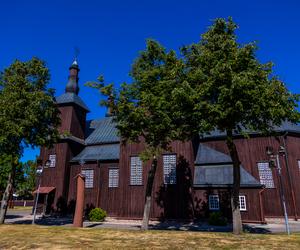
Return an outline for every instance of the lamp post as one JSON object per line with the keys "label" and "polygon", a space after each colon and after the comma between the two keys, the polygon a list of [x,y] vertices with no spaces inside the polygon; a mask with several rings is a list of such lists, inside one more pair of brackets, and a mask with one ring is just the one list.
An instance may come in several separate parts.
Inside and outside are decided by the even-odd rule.
{"label": "lamp post", "polygon": [[281,169],[280,160],[279,156],[285,154],[285,148],[282,146],[280,146],[278,151],[276,155],[272,147],[267,147],[266,150],[267,155],[270,157],[270,165],[269,163],[270,168],[275,168],[277,171],[279,179],[279,184],[280,198],[284,214],[286,230],[287,234],[290,235],[290,230],[289,226],[288,217],[286,206],[286,202],[284,192],[284,188],[282,182],[282,174]]}
{"label": "lamp post", "polygon": [[[35,220],[37,207],[39,196],[40,189],[41,183],[41,177],[43,172],[44,166],[49,167],[51,163],[50,159],[45,162],[45,166],[42,165],[39,165],[36,170],[36,175],[39,179],[37,192],[36,197],[34,209],[32,224],[35,224]],[[38,160],[37,163],[42,163],[41,160]]]}

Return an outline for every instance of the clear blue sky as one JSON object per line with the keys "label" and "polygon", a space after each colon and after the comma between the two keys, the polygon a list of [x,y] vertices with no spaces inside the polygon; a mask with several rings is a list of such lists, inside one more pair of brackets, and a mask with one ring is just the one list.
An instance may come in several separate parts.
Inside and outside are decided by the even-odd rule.
{"label": "clear blue sky", "polygon": [[[105,110],[98,106],[99,96],[95,91],[83,86],[84,82],[95,79],[100,73],[104,75],[107,81],[112,81],[116,83],[129,80],[128,73],[133,60],[145,46],[145,39],[154,38],[170,49],[178,49],[181,45],[199,41],[200,33],[204,33],[214,18],[231,16],[241,26],[238,31],[239,41],[244,43],[256,40],[259,46],[258,56],[262,62],[271,61],[275,62],[275,72],[287,85],[291,91],[299,93],[300,73],[300,1],[294,0],[265,0],[237,1],[212,0],[208,1],[190,0],[181,1],[167,0],[104,1],[54,0],[49,1],[33,0],[12,0],[0,2],[0,67],[1,71],[16,59],[27,60],[33,56],[37,56],[46,61],[51,73],[51,81],[50,86],[56,89],[56,95],[62,94],[67,80],[68,68],[72,61],[74,46],[78,46],[80,50],[79,60],[80,72],[80,95],[92,112],[88,115],[89,119],[100,117],[104,115]],[[39,150],[26,150],[23,160],[34,159]]]}

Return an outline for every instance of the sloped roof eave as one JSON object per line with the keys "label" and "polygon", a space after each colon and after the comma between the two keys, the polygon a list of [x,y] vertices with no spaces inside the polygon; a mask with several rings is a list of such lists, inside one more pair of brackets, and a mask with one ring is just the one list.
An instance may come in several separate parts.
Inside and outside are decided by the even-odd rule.
{"label": "sloped roof eave", "polygon": [[[284,133],[286,132],[296,134],[300,134],[300,126],[299,124],[295,124],[287,121],[285,121],[279,126],[274,126],[273,131],[276,133]],[[209,133],[202,135],[200,135],[200,139],[203,140],[210,140],[224,138],[226,137],[226,133],[216,129]],[[258,131],[243,130],[250,136],[264,136],[264,134]],[[235,137],[242,136],[242,134],[238,133],[234,133],[233,136]]]}
{"label": "sloped roof eave", "polygon": [[96,145],[87,146],[76,156],[72,158],[70,162],[79,162],[83,160],[84,161],[100,161],[115,160],[119,160],[120,150],[120,146],[119,142],[114,144],[110,144]]}
{"label": "sloped roof eave", "polygon": [[[208,186],[223,187],[233,186],[233,165],[231,164],[221,165],[223,164],[216,164],[214,165],[195,165],[194,186],[203,186],[210,187]],[[241,177],[240,186],[253,186],[251,187],[258,186],[262,186],[260,182],[253,176],[249,172],[245,170],[241,164],[240,171]]]}
{"label": "sloped roof eave", "polygon": [[[193,187],[196,188],[232,188],[233,186],[233,184],[213,184],[208,183],[204,184],[194,184]],[[241,183],[240,188],[262,188],[265,186],[261,184],[242,184]]]}
{"label": "sloped roof eave", "polygon": [[90,112],[89,108],[87,106],[84,102],[79,96],[74,93],[71,93],[67,92],[55,98],[57,104],[73,104],[77,105],[82,108],[88,112]]}

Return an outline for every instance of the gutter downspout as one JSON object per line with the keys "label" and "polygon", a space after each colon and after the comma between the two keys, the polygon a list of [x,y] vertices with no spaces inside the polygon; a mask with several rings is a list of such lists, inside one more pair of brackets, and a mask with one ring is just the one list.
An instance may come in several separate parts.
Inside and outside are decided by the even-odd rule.
{"label": "gutter downspout", "polygon": [[294,212],[294,218],[296,222],[298,220],[297,209],[296,203],[295,200],[295,193],[293,188],[291,176],[289,168],[288,157],[288,152],[286,142],[286,137],[288,133],[289,132],[285,132],[283,136],[283,145],[285,149],[285,156],[284,154],[285,162],[287,170],[289,184],[291,191],[292,200]]}
{"label": "gutter downspout", "polygon": [[260,211],[261,223],[263,224],[267,224],[266,220],[265,219],[263,204],[262,199],[262,194],[265,190],[265,186],[263,189],[259,191],[259,202],[260,206],[258,207],[260,207]]}

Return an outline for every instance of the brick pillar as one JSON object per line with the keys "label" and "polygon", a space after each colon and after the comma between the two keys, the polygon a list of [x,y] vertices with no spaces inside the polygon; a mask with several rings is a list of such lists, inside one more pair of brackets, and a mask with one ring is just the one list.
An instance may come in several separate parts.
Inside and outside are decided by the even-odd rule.
{"label": "brick pillar", "polygon": [[85,182],[85,176],[81,175],[83,174],[79,174],[74,178],[77,178],[77,193],[75,213],[73,222],[73,226],[76,227],[83,227],[83,220],[84,204],[84,200]]}

